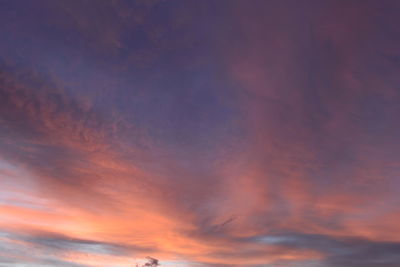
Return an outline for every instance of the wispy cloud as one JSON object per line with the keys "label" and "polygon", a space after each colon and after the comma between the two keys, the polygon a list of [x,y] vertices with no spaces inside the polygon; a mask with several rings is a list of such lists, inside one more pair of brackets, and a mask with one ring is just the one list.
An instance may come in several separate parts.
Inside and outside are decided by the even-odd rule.
{"label": "wispy cloud", "polygon": [[398,82],[399,58],[397,29],[399,5],[392,1],[305,1],[301,5],[296,1],[156,1],[43,1],[34,2],[18,1],[0,4],[0,31],[5,40],[0,44],[0,254],[0,266],[131,266],[147,256],[157,257],[164,266],[280,266],[284,267],[399,266],[399,142],[400,128],[397,122],[400,114]]}

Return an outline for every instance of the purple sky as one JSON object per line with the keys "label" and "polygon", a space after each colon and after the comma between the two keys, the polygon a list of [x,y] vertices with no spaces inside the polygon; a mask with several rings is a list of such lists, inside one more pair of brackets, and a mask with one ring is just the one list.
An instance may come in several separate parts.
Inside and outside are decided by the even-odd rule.
{"label": "purple sky", "polygon": [[62,266],[125,267],[143,264],[147,255],[159,259],[162,266],[213,267],[399,267],[400,260],[400,1],[394,0],[250,0],[3,0],[0,6],[0,266]]}

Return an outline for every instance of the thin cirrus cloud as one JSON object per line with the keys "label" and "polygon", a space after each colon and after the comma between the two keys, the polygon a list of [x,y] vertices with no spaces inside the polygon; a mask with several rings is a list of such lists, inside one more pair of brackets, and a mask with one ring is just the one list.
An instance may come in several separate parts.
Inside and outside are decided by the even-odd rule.
{"label": "thin cirrus cloud", "polygon": [[0,266],[133,266],[149,256],[157,258],[165,266],[282,266],[293,267],[316,266],[398,266],[400,262],[399,196],[399,129],[398,50],[399,39],[397,31],[399,5],[393,1],[304,1],[301,5],[295,1],[99,1],[9,1],[1,4],[0,30],[4,38],[0,47]]}

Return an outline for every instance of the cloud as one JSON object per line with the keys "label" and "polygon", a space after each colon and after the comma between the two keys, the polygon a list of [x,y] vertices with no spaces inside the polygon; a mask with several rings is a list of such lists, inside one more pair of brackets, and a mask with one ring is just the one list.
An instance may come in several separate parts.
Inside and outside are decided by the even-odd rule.
{"label": "cloud", "polygon": [[244,1],[175,1],[106,1],[97,3],[66,1],[40,1],[36,3],[8,3],[0,12],[0,30],[6,38],[0,46],[0,183],[1,265],[26,263],[35,266],[128,266],[148,255],[159,259],[163,265],[182,266],[281,266],[285,267],[394,266],[399,263],[398,188],[399,137],[398,49],[396,4],[387,2],[306,1],[300,6],[294,1],[255,1],[250,5]]}
{"label": "cloud", "polygon": [[275,245],[281,245],[285,247],[290,247],[305,248],[320,251],[326,255],[326,258],[321,265],[328,266],[395,266],[399,260],[398,255],[400,247],[399,242],[394,242],[376,241],[354,237],[337,237],[315,234],[295,234],[287,233],[280,235],[274,235],[257,238],[258,242]]}

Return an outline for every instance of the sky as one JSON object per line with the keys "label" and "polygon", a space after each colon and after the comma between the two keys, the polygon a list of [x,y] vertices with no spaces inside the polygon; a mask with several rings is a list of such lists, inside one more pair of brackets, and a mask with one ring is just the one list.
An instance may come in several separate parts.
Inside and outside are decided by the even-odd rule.
{"label": "sky", "polygon": [[157,258],[162,266],[189,267],[400,267],[400,29],[400,1],[392,0],[112,0],[3,0],[0,6],[0,267],[125,267],[143,264],[147,257]]}

